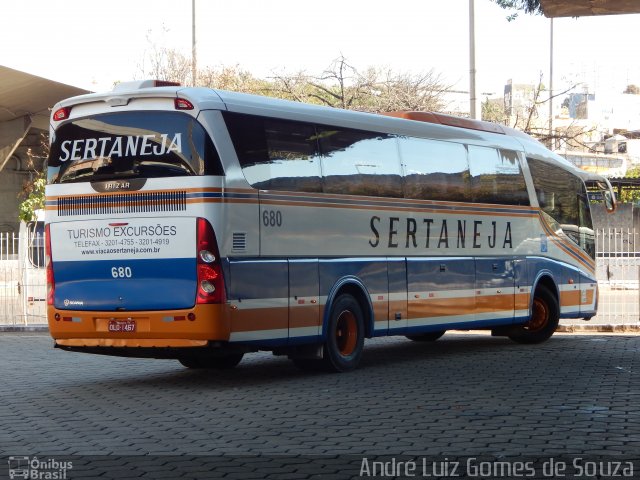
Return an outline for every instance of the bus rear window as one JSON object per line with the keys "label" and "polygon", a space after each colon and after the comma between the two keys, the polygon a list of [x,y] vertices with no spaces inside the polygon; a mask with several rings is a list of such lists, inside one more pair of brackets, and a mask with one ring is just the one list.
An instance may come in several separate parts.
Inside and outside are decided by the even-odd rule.
{"label": "bus rear window", "polygon": [[47,171],[49,183],[64,183],[133,178],[147,178],[204,175],[223,175],[220,159],[206,131],[192,116],[177,112],[149,112],[148,111],[105,114],[77,120],[63,125],[56,131],[52,142]]}

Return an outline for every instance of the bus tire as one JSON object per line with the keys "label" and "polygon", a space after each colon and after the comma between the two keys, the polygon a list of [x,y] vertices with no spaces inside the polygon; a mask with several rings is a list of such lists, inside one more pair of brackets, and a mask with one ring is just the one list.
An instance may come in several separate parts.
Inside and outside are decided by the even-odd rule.
{"label": "bus tire", "polygon": [[446,330],[436,331],[413,335],[408,335],[405,337],[412,341],[421,342],[430,342],[435,341],[442,337],[445,334]]}
{"label": "bus tire", "polygon": [[178,359],[181,364],[186,367],[192,369],[230,369],[236,367],[241,361],[244,355],[243,353],[236,353],[223,356],[209,356],[205,357],[197,356],[186,356]]}
{"label": "bus tire", "polygon": [[341,294],[335,300],[332,307],[327,327],[326,338],[323,348],[323,354],[322,363],[326,370],[334,372],[343,372],[355,369],[361,360],[364,344],[364,317],[361,306],[351,294]]}
{"label": "bus tire", "polygon": [[525,344],[534,344],[543,342],[549,339],[558,327],[560,311],[558,300],[554,294],[544,285],[540,285],[536,288],[533,300],[531,316],[526,323],[518,327],[508,335],[510,339],[518,343]]}

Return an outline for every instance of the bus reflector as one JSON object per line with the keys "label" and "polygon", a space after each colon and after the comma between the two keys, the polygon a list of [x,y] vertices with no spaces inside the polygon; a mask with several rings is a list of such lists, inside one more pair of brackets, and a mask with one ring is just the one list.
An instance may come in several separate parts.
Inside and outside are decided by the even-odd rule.
{"label": "bus reflector", "polygon": [[70,117],[71,107],[63,107],[55,111],[53,116],[53,120],[56,121],[61,121],[66,119]]}
{"label": "bus reflector", "polygon": [[[196,247],[197,271],[197,297],[196,302],[199,304],[224,303],[225,299],[225,294],[224,281],[215,234],[211,225],[205,218],[197,218],[197,243]],[[202,255],[202,251],[206,251],[209,255]],[[212,258],[214,261],[206,262]]]}
{"label": "bus reflector", "polygon": [[52,259],[52,255],[50,235],[50,226],[48,223],[45,227],[45,266],[46,270],[47,292],[47,305],[53,305],[54,301],[55,283],[53,271]]}
{"label": "bus reflector", "polygon": [[193,104],[189,101],[184,99],[178,98],[177,97],[174,101],[175,109],[178,110],[193,110],[194,108]]}

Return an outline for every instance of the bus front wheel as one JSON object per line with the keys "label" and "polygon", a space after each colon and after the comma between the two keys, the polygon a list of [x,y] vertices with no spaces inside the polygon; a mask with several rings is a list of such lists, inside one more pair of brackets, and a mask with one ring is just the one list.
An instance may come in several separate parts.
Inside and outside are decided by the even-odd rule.
{"label": "bus front wheel", "polygon": [[509,338],[516,342],[524,344],[531,344],[540,343],[550,338],[556,330],[559,323],[559,317],[560,311],[558,301],[556,297],[545,285],[540,285],[536,288],[533,300],[531,315],[528,322],[518,327],[509,334]]}

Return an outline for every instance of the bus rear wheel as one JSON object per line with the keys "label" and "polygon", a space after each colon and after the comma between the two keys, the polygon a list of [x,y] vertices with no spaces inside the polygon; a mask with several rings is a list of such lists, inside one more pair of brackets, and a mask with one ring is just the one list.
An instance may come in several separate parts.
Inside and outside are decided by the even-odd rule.
{"label": "bus rear wheel", "polygon": [[536,288],[533,300],[531,315],[528,321],[509,334],[509,338],[517,343],[526,344],[534,344],[543,342],[550,338],[556,330],[559,323],[559,317],[560,311],[558,301],[556,297],[545,285],[540,285]]}
{"label": "bus rear wheel", "polygon": [[355,369],[361,360],[364,343],[364,317],[360,304],[351,294],[342,294],[336,298],[332,306],[326,333],[326,340],[323,346],[322,359],[292,358],[295,365],[303,370],[314,371],[344,372]]}
{"label": "bus rear wheel", "polygon": [[436,331],[413,335],[408,335],[405,337],[413,341],[420,342],[429,342],[436,341],[444,335],[446,331],[442,330],[443,331]]}
{"label": "bus rear wheel", "polygon": [[223,356],[186,356],[178,359],[181,364],[186,367],[192,369],[230,369],[236,367],[241,361],[244,355],[243,353],[236,353]]}
{"label": "bus rear wheel", "polygon": [[327,329],[327,335],[323,350],[323,364],[328,371],[342,372],[354,369],[360,362],[362,355],[364,343],[364,316],[357,300],[351,294],[343,294],[337,297],[332,307]]}

